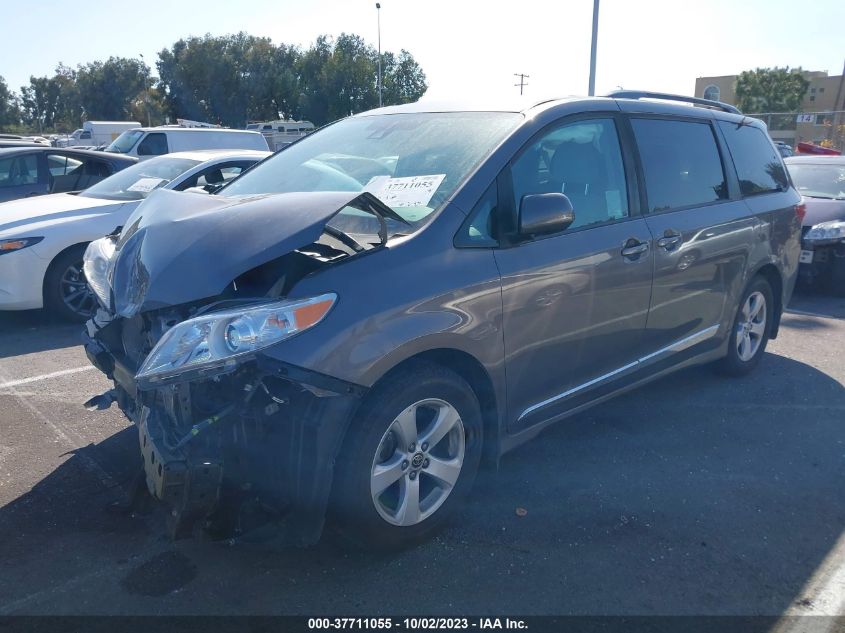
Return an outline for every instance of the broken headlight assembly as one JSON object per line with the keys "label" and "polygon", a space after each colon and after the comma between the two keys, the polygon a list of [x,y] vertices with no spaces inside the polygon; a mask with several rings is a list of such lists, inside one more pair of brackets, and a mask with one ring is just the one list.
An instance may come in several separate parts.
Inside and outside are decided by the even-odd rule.
{"label": "broken headlight assembly", "polygon": [[206,314],[189,319],[174,326],[165,333],[146,358],[136,376],[140,389],[183,378],[188,372],[203,375],[221,373],[232,369],[256,352],[293,336],[319,323],[328,313],[336,301],[336,294],[329,293],[309,298],[274,302]]}
{"label": "broken headlight assembly", "polygon": [[103,307],[110,308],[110,295],[109,270],[112,263],[115,251],[115,241],[113,237],[109,236],[91,242],[86,249],[83,259],[83,269],[87,283],[98,299]]}

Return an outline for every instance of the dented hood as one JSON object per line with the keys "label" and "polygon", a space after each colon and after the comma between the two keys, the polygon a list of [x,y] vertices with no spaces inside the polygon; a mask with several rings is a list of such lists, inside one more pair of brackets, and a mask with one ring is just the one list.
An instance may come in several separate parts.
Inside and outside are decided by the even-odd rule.
{"label": "dented hood", "polygon": [[361,205],[381,218],[396,215],[370,194],[357,192],[323,192],[287,193],[245,198],[228,198],[220,196],[198,196],[161,189],[148,197],[126,222],[119,241],[112,278],[115,306],[133,304],[141,311],[186,303],[219,295],[236,277],[258,266],[316,241],[331,218],[349,204]]}

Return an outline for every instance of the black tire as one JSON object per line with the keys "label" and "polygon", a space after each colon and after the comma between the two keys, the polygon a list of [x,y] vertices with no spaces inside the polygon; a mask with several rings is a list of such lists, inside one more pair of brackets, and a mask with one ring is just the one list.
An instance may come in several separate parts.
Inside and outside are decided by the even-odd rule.
{"label": "black tire", "polygon": [[[43,292],[45,308],[52,314],[64,320],[75,322],[83,322],[89,318],[96,305],[96,300],[87,286],[82,268],[83,256],[87,245],[82,244],[68,249],[59,254],[51,263],[45,276]],[[78,271],[78,283],[73,285],[80,290],[84,287],[87,299],[80,305],[81,311],[73,310],[65,300],[65,293],[70,287],[64,280],[72,267]],[[90,310],[86,309],[90,305]]]}
{"label": "black tire", "polygon": [[[462,504],[472,487],[480,462],[483,440],[483,426],[479,403],[469,384],[455,372],[435,364],[420,361],[415,362],[384,379],[367,397],[352,422],[338,460],[332,498],[331,525],[347,542],[361,548],[391,550],[408,546],[426,539],[442,527]],[[458,426],[435,447],[429,447],[427,454],[435,461],[435,451],[453,447],[459,434],[464,438],[463,461],[456,481],[445,498],[432,514],[413,525],[394,525],[381,515],[371,492],[371,476],[375,467],[377,452],[384,452],[385,443],[392,439],[394,445],[399,446],[398,436],[392,431],[397,416],[413,405],[434,398],[454,407],[463,428],[463,434]],[[439,481],[417,465],[417,483],[422,498],[426,485],[432,492],[428,499],[439,492],[432,486]],[[425,406],[415,418],[421,443],[426,433]],[[400,486],[407,486],[410,473],[405,472],[385,494],[395,490],[397,497],[401,495]],[[410,453],[405,468],[414,469]],[[435,466],[426,460],[426,468]],[[400,455],[390,450],[388,455]]]}
{"label": "black tire", "polygon": [[[764,278],[759,276],[752,279],[741,296],[729,335],[729,341],[727,355],[718,363],[717,368],[721,373],[732,376],[742,376],[751,372],[759,363],[763,355],[770,336],[774,316],[774,304],[772,291],[768,281]],[[739,337],[743,335],[740,331],[746,321],[744,317],[743,310],[750,297],[758,292],[764,298],[765,320],[759,341],[750,358],[743,358],[740,352]]]}

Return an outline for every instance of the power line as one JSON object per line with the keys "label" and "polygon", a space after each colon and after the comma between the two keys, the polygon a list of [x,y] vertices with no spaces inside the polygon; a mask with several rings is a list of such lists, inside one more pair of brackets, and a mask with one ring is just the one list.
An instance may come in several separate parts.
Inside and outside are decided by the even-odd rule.
{"label": "power line", "polygon": [[528,85],[524,80],[531,77],[527,74],[521,73],[514,73],[514,76],[519,77],[520,79],[519,83],[513,85],[520,87],[520,95],[522,95],[524,86]]}

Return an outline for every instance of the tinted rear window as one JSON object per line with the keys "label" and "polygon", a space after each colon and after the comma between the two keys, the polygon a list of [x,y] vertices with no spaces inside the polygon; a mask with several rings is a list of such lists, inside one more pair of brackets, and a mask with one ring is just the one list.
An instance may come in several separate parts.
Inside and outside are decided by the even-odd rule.
{"label": "tinted rear window", "polygon": [[716,202],[727,198],[727,188],[719,152],[710,125],[706,123],[657,119],[633,119],[632,123],[643,167],[646,184],[649,210],[655,212]]}
{"label": "tinted rear window", "polygon": [[769,140],[765,132],[756,127],[721,121],[719,125],[725,137],[736,168],[742,194],[747,196],[782,190],[788,188],[788,181],[781,157]]}

